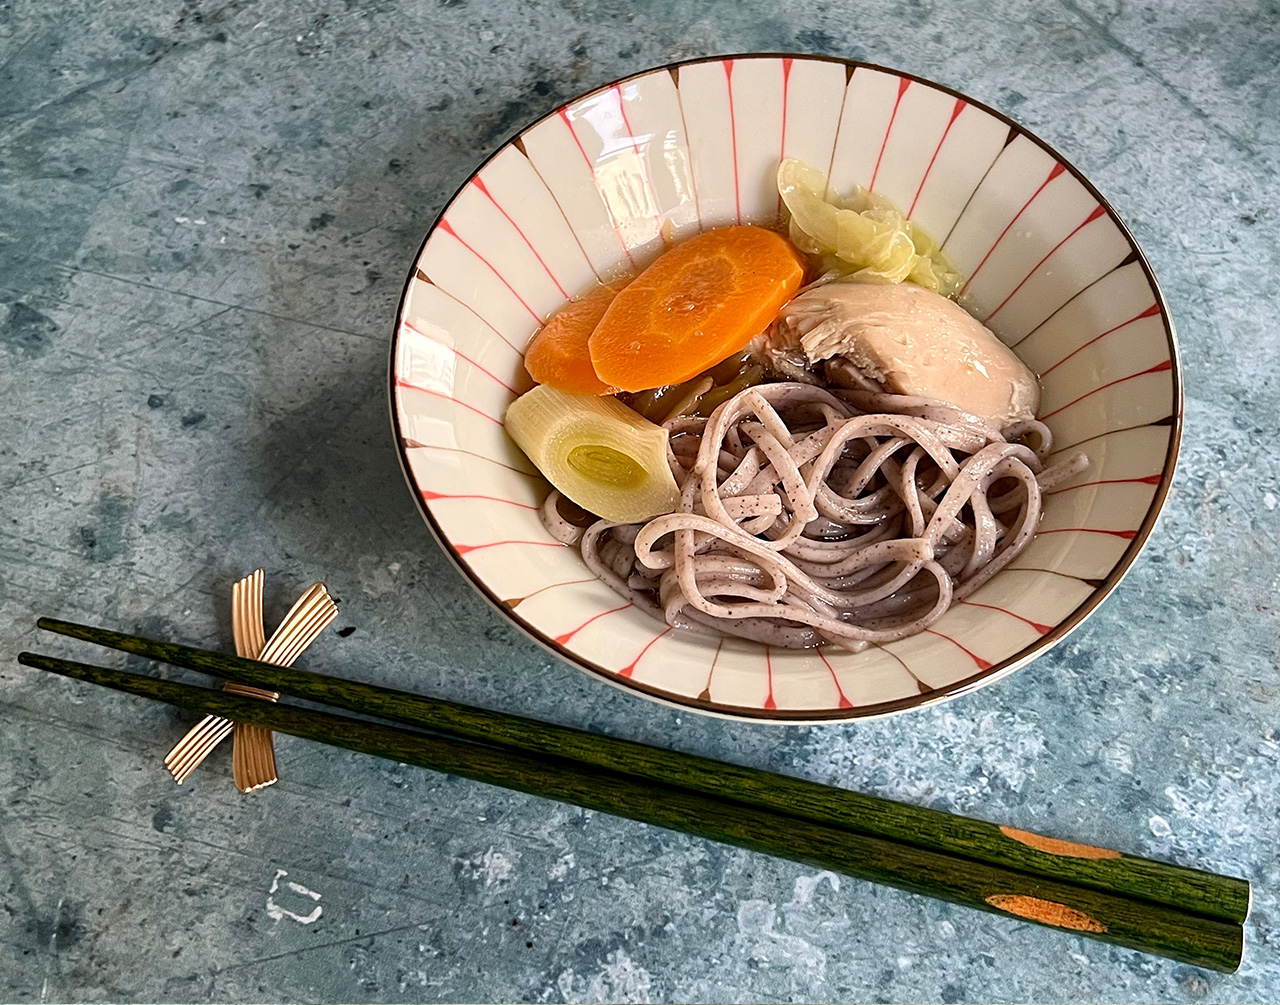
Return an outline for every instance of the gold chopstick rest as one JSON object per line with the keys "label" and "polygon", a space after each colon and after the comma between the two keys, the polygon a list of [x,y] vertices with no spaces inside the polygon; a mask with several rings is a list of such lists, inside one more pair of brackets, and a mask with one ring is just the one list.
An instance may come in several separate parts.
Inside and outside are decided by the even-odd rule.
{"label": "gold chopstick rest", "polygon": [[[322,583],[313,584],[295,603],[270,639],[265,638],[262,601],[265,573],[260,569],[232,585],[232,626],[235,649],[238,656],[289,667],[336,617],[338,608]],[[166,755],[164,763],[176,781],[181,785],[227,735],[233,735],[233,778],[238,789],[246,794],[278,781],[271,731],[258,726],[234,723],[222,717],[209,715],[194,726]],[[275,702],[279,693],[227,681],[223,690],[239,695]]]}

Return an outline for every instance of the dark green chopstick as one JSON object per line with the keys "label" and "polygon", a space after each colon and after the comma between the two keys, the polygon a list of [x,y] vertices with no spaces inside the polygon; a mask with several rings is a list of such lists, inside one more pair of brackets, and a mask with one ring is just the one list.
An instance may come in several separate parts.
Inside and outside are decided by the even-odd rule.
{"label": "dark green chopstick", "polygon": [[790,859],[994,913],[1006,914],[1191,964],[1231,972],[1238,967],[1244,947],[1242,926],[1144,901],[1088,889],[878,837],[874,837],[546,755],[522,752],[294,707],[23,652],[17,658],[23,664],[204,713],[218,715],[316,741],[534,794]]}
{"label": "dark green chopstick", "polygon": [[559,757],[874,837],[885,838],[1103,892],[1114,893],[1234,923],[1244,922],[1250,908],[1250,887],[1246,881],[1102,849],[1053,840],[979,820],[913,806],[816,783],[539,721],[406,692],[43,617],[36,624],[43,629],[156,660],[341,708],[512,749]]}

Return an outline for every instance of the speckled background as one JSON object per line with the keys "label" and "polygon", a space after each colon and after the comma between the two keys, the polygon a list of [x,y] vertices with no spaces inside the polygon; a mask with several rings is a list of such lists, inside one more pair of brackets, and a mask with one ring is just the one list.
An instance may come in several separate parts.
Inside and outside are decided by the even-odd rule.
{"label": "speckled background", "polygon": [[[0,2],[0,998],[8,1000],[702,1002],[944,1001],[1273,1002],[1280,996],[1277,612],[1277,247],[1280,9],[1275,2],[761,3],[300,0],[293,2]],[[456,575],[420,520],[398,470],[386,420],[385,359],[397,294],[412,253],[446,198],[505,136],[592,85],[675,58],[760,49],[823,52],[878,61],[953,85],[1017,117],[1079,164],[1131,225],[1161,278],[1182,338],[1188,396],[1183,459],[1164,519],[1126,582],[1070,642],[1006,681],[946,706],[887,721],[816,728],[745,726],[672,711],[623,694],[557,662],[512,629]],[[229,583],[261,563],[268,569],[269,614],[277,617],[305,583],[322,577],[342,603],[342,616],[307,656],[313,666],[663,744],[1248,877],[1257,891],[1243,969],[1226,977],[552,803],[286,739],[278,743],[282,783],[251,798],[234,792],[225,748],[181,790],[160,763],[191,717],[18,668],[11,657],[21,647],[74,651],[30,629],[41,612],[226,648]]]}

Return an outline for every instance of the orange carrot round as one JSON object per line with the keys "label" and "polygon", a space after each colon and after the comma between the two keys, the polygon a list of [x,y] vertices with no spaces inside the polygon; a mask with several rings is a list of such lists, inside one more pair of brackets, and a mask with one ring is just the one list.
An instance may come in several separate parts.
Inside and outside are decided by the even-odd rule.
{"label": "orange carrot round", "polygon": [[793,296],[802,283],[804,268],[799,254],[782,235],[755,226],[735,226],[706,232],[668,250],[612,300],[589,339],[590,361],[599,380],[615,388],[632,392],[686,381],[741,349],[772,322],[779,309]]}
{"label": "orange carrot round", "polygon": [[600,380],[593,369],[588,346],[588,339],[611,303],[627,283],[623,281],[598,287],[582,298],[570,303],[554,314],[533,338],[526,349],[524,361],[530,376],[537,382],[568,393],[595,395],[609,394],[616,390]]}

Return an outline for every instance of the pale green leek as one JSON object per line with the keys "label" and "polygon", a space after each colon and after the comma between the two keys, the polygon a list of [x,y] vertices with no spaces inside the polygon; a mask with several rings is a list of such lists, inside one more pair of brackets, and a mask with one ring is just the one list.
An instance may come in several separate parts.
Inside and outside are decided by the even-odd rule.
{"label": "pale green leek", "polygon": [[672,512],[678,507],[679,491],[667,461],[668,432],[611,397],[574,395],[541,384],[514,401],[505,414],[506,431],[550,483],[578,506],[609,521],[629,523]]}

